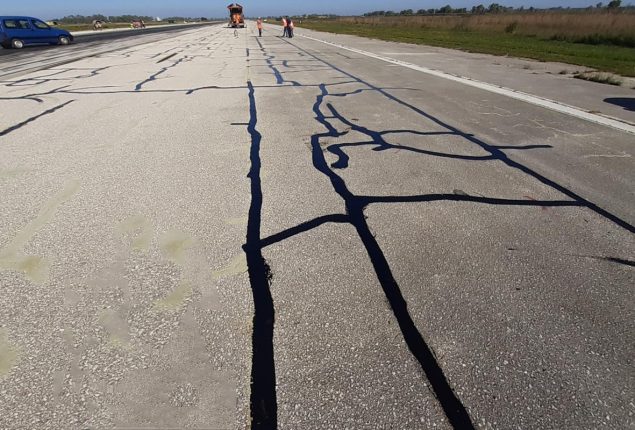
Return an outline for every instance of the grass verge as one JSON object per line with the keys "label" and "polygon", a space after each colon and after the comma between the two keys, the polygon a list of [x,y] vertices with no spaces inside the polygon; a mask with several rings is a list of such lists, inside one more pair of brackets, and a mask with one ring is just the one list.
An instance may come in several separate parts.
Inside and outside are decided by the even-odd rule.
{"label": "grass verge", "polygon": [[298,27],[327,32],[354,35],[384,40],[444,47],[472,52],[528,58],[544,61],[553,61],[589,67],[624,76],[635,77],[635,49],[624,47],[598,44],[590,45],[565,41],[543,39],[536,37],[507,33],[450,29],[401,27],[344,23],[335,21],[323,20],[319,21],[303,21]]}

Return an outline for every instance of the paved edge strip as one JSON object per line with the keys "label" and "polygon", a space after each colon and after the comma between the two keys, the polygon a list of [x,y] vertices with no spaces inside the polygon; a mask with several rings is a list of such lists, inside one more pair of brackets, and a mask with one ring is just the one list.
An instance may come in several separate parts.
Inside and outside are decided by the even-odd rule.
{"label": "paved edge strip", "polygon": [[565,114],[597,124],[603,125],[609,127],[635,135],[635,125],[616,119],[588,112],[580,108],[512,89],[483,82],[437,70],[421,66],[362,50],[308,36],[301,34],[297,35],[301,37],[362,55],[407,68],[452,81],[525,102]]}
{"label": "paved edge strip", "polygon": [[[111,29],[95,30],[86,30],[71,32],[74,37],[78,37],[98,35],[121,34],[121,33],[132,32],[134,33],[139,32],[143,33],[143,30],[153,30],[164,29],[167,31],[174,29],[210,25],[220,24],[226,21],[206,21],[208,22],[180,24],[156,25],[149,26],[144,29],[132,29],[129,27],[124,27]],[[160,32],[159,30],[154,32]]]}
{"label": "paved edge strip", "polygon": [[[134,48],[153,43],[160,42],[160,40],[151,41],[138,43],[127,47],[116,47],[114,48],[96,52],[81,54],[76,57],[68,58],[54,62],[42,64],[24,69],[20,69],[16,71],[9,72],[5,74],[0,74],[0,80],[6,79],[10,79],[32,73],[72,63],[100,55],[106,54],[124,49]],[[190,30],[194,30],[197,28],[182,28],[177,29],[177,28],[170,29],[170,31],[181,31],[185,32]],[[147,35],[157,34],[163,32],[154,32],[152,33],[148,33]],[[197,27],[204,27],[201,25]]]}

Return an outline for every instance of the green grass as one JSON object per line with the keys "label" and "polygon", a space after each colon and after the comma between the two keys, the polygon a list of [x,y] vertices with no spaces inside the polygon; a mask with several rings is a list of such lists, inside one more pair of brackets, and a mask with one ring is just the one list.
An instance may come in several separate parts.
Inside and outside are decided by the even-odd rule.
{"label": "green grass", "polygon": [[305,21],[298,27],[328,32],[355,35],[383,40],[436,46],[457,49],[472,52],[528,58],[544,61],[560,62],[588,67],[625,76],[635,77],[635,49],[617,46],[597,44],[593,45],[556,40],[550,40],[516,34],[496,32],[468,31],[461,29],[449,29],[398,27],[377,25],[373,26],[337,22],[326,20],[322,21]]}

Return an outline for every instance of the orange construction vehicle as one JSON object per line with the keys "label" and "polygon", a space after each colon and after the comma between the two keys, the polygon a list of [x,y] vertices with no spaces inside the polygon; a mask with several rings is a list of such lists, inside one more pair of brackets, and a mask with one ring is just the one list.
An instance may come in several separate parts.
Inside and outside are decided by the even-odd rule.
{"label": "orange construction vehicle", "polygon": [[233,28],[239,28],[237,27],[243,28],[245,27],[243,11],[243,6],[237,3],[233,3],[228,6],[230,17],[229,26]]}

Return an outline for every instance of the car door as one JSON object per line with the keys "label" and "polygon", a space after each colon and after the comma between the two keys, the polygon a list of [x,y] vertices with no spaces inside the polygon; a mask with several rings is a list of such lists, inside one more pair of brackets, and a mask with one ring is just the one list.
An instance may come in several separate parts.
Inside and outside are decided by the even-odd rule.
{"label": "car door", "polygon": [[18,39],[22,40],[25,44],[32,43],[33,36],[33,32],[29,23],[28,20],[24,19],[14,18],[16,19],[3,19],[3,27],[4,27],[9,39]]}
{"label": "car door", "polygon": [[52,43],[57,42],[57,36],[56,32],[52,30],[52,28],[42,21],[37,19],[31,19],[31,24],[33,31],[34,38],[34,43]]}
{"label": "car door", "polygon": [[16,33],[19,35],[15,38],[18,38],[25,42],[25,44],[29,44],[36,43],[36,36],[33,28],[30,22],[27,18],[20,18],[16,19],[17,25]]}

